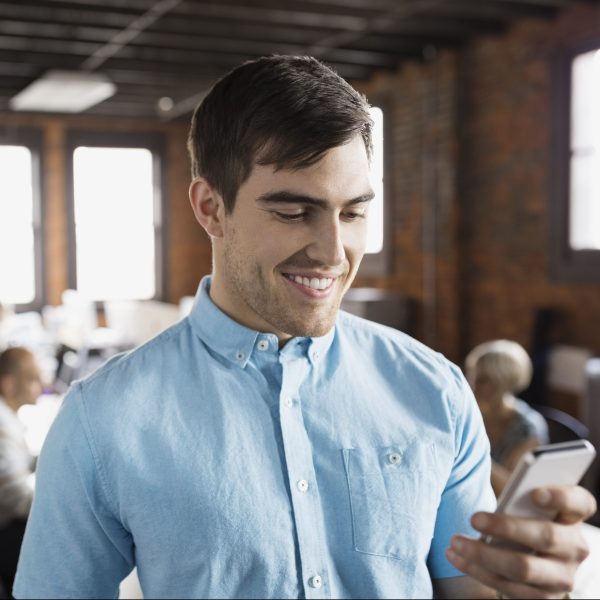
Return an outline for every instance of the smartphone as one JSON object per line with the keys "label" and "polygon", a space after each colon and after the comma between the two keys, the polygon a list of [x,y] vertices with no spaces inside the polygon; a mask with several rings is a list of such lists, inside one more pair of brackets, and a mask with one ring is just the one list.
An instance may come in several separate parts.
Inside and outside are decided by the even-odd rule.
{"label": "smartphone", "polygon": [[[596,451],[590,442],[585,439],[540,446],[526,453],[520,460],[499,497],[496,511],[518,517],[554,520],[557,515],[554,510],[544,509],[536,505],[531,498],[531,493],[535,488],[551,485],[577,485],[583,477],[596,455]],[[500,543],[486,535],[483,540],[489,543]]]}

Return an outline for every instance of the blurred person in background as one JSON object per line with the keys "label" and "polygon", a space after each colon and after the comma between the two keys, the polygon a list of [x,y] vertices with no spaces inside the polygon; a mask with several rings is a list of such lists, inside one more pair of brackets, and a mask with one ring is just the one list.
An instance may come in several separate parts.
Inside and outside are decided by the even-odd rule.
{"label": "blurred person in background", "polygon": [[466,358],[466,372],[467,378],[472,387],[484,420],[485,427],[491,444],[492,470],[492,485],[497,496],[499,495],[520,458],[530,449],[549,442],[548,427],[543,416],[514,395],[528,387],[532,374],[532,363],[525,349],[516,342],[507,340],[494,340],[477,345]]}
{"label": "blurred person in background", "polygon": [[0,354],[0,584],[10,596],[27,517],[32,503],[34,488],[34,459],[31,455],[25,440],[23,427],[17,416],[18,409],[25,404],[34,404],[42,391],[39,368],[32,353],[23,347],[14,347],[6,350]]}

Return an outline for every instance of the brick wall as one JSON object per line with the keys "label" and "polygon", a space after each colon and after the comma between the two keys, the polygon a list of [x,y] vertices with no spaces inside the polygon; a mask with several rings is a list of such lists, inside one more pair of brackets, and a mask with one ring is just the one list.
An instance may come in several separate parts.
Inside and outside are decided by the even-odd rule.
{"label": "brick wall", "polygon": [[456,190],[458,150],[456,129],[458,56],[452,52],[444,52],[423,63],[409,63],[394,73],[380,75],[361,88],[373,104],[380,104],[385,108],[387,162],[386,167],[386,200],[389,204],[387,215],[392,221],[391,238],[393,249],[390,274],[379,277],[359,277],[355,285],[373,285],[401,292],[416,302],[419,309],[415,315],[416,322],[412,328],[420,339],[451,357],[458,354],[459,298],[457,292],[459,281],[459,248],[456,242],[458,222]]}
{"label": "brick wall", "polygon": [[528,346],[534,311],[539,307],[551,307],[562,311],[567,318],[558,341],[588,347],[600,355],[600,285],[564,283],[553,280],[550,274],[549,251],[550,244],[549,209],[552,196],[552,100],[551,86],[554,56],[559,48],[574,44],[593,36],[600,41],[600,6],[588,4],[576,4],[553,21],[528,20],[515,25],[507,35],[483,38],[470,46],[461,56],[461,110],[459,124],[462,148],[460,211],[463,219],[465,268],[463,283],[465,316],[463,351],[486,339],[502,336],[510,337]]}
{"label": "brick wall", "polygon": [[361,89],[376,103],[380,97],[388,99],[387,117],[393,139],[390,161],[388,197],[392,203],[394,263],[388,277],[359,278],[356,285],[375,285],[399,291],[418,301],[422,308],[416,329],[420,338],[460,363],[468,350],[480,341],[505,336],[529,346],[534,314],[538,307],[553,307],[563,312],[566,318],[559,342],[588,347],[600,355],[600,286],[552,281],[549,263],[549,201],[551,186],[551,87],[552,57],[559,47],[600,33],[600,7],[577,3],[554,20],[527,19],[512,27],[506,34],[478,38],[460,52],[444,52],[430,62],[404,64],[396,73],[377,76]]}

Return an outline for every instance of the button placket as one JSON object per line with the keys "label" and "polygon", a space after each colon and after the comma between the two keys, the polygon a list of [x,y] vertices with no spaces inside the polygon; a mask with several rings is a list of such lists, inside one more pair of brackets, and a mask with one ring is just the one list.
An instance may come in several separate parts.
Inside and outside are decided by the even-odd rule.
{"label": "button placket", "polygon": [[325,579],[327,566],[323,562],[323,558],[326,554],[326,546],[321,506],[314,468],[312,447],[305,425],[302,407],[301,386],[312,368],[305,356],[279,356],[282,367],[282,381],[279,414],[285,454],[285,465],[291,492],[291,499],[301,567],[303,572],[311,575],[303,580],[304,594],[307,599],[328,598],[330,594]]}

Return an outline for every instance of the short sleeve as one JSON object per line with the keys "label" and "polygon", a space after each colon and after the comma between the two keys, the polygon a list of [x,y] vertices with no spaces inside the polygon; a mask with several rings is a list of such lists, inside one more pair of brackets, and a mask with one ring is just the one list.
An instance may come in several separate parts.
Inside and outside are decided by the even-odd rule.
{"label": "short sleeve", "polygon": [[491,464],[488,439],[479,410],[470,388],[459,369],[452,366],[453,379],[448,386],[448,398],[454,419],[454,463],[443,493],[437,515],[435,529],[428,561],[428,565],[432,579],[460,576],[464,574],[450,564],[445,557],[445,552],[453,535],[459,533],[477,537],[480,535],[470,526],[470,518],[476,511],[494,511],[497,502],[490,483]]}
{"label": "short sleeve", "polygon": [[110,491],[103,480],[102,470],[89,436],[90,429],[84,418],[80,388],[76,385],[68,395],[47,437],[38,463],[36,491],[24,539],[13,593],[16,598],[85,598],[117,598],[120,581],[133,569],[133,545],[131,537],[115,516],[117,512],[110,500]]}

